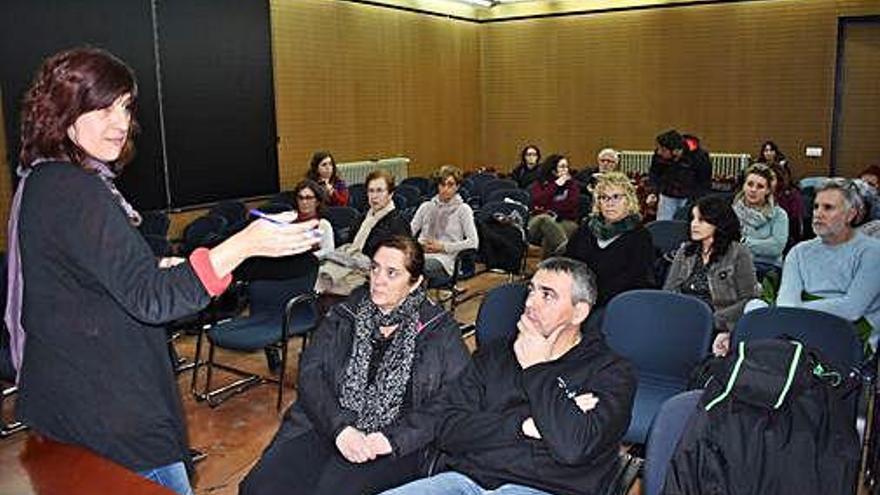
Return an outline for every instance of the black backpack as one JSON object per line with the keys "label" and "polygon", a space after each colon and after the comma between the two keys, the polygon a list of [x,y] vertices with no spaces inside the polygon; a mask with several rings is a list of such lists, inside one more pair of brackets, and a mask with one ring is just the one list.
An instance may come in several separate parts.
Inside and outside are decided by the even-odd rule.
{"label": "black backpack", "polygon": [[499,269],[511,273],[520,273],[522,261],[528,248],[525,238],[521,220],[508,215],[497,213],[477,223],[479,239],[479,256],[488,269]]}
{"label": "black backpack", "polygon": [[666,495],[693,494],[780,494],[805,495],[854,494],[856,489],[860,451],[855,419],[858,383],[848,377],[846,371],[832,369],[818,352],[793,341],[775,339],[744,342],[715,369],[697,408],[690,418],[669,465],[662,493]]}

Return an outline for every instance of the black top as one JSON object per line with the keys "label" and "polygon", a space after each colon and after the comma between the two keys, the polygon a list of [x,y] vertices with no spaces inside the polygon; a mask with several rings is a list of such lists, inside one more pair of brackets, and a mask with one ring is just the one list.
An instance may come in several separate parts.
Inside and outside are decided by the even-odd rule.
{"label": "black top", "polygon": [[[358,288],[343,302],[333,306],[321,323],[303,354],[300,362],[297,400],[286,414],[290,433],[295,437],[316,430],[331,446],[341,430],[355,422],[356,414],[340,405],[339,396],[352,348],[357,307],[364,298],[370,296],[365,288]],[[469,360],[469,355],[462,341],[460,330],[450,314],[426,298],[419,310],[420,331],[416,339],[415,350],[405,404],[406,411],[393,423],[382,431],[389,440],[396,456],[402,457],[425,448],[434,438],[436,416],[424,406],[458,376]]]}
{"label": "black top", "polygon": [[711,190],[712,168],[710,157],[703,149],[693,151],[685,150],[678,160],[665,160],[655,152],[652,158],[649,174],[652,183],[663,195],[676,198],[698,198]]}
{"label": "black top", "polygon": [[[487,489],[494,489],[506,483],[515,483],[558,494],[589,494],[604,493],[609,474],[617,468],[620,443],[629,423],[636,384],[635,368],[608,348],[600,332],[587,332],[580,343],[555,361],[533,365],[525,370],[520,367],[510,341],[500,340],[479,350],[466,370],[437,406],[442,421],[437,430],[437,446],[449,455],[447,463],[453,470],[466,474]],[[599,398],[596,408],[584,414],[568,394],[580,395],[588,391]],[[527,438],[521,431],[522,423],[531,416],[543,439]]]}
{"label": "black top", "polygon": [[712,300],[708,277],[708,269],[707,265],[703,263],[701,255],[694,258],[694,268],[689,277],[684,282],[681,287],[681,293],[696,296],[712,307]]}
{"label": "black top", "polygon": [[19,232],[24,285],[23,318],[26,340],[17,409],[20,418],[35,430],[61,442],[81,445],[135,471],[189,460],[181,403],[168,354],[166,330],[159,324],[191,314],[208,304],[210,298],[188,263],[160,270],[152,251],[98,177],[68,163],[42,163],[26,181],[19,222]]}
{"label": "black top", "polygon": [[641,225],[621,235],[604,249],[599,247],[596,237],[585,221],[567,243],[566,256],[585,262],[596,276],[598,289],[597,307],[605,306],[609,300],[620,293],[635,289],[651,288],[655,286],[653,278],[654,252],[650,232]]}
{"label": "black top", "polygon": [[[395,209],[387,214],[375,224],[369,234],[362,250],[363,254],[371,259],[376,250],[380,241],[395,235],[404,235],[411,236],[411,227],[399,210]],[[350,230],[353,236],[358,232],[366,216],[362,214],[352,225]]]}
{"label": "black top", "polygon": [[524,164],[518,164],[511,173],[511,179],[517,182],[519,189],[528,189],[531,184],[541,178],[541,166],[538,164],[530,168]]}

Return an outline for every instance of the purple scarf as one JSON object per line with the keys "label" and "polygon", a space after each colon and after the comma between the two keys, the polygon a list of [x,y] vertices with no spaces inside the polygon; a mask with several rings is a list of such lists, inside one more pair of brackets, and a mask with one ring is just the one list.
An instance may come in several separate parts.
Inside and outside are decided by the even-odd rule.
{"label": "purple scarf", "polygon": [[[12,201],[9,218],[8,229],[7,292],[6,308],[4,318],[10,338],[10,346],[11,360],[16,371],[20,374],[25,342],[25,330],[21,320],[23,304],[23,278],[18,228],[22,196],[27,179],[35,166],[51,160],[39,159],[27,168],[19,167],[17,172],[21,179]],[[128,217],[131,224],[137,227],[141,222],[141,216],[125,199],[112,182],[116,177],[107,164],[91,159],[86,159],[85,168],[94,172],[101,178]]]}

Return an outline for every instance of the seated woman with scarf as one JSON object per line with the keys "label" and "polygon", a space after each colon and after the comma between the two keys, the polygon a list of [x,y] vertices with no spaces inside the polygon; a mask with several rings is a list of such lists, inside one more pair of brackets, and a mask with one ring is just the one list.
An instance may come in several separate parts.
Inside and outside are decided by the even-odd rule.
{"label": "seated woman with scarf", "polygon": [[410,235],[410,226],[396,209],[392,197],[395,183],[394,178],[388,171],[379,169],[372,172],[366,177],[369,211],[351,226],[351,231],[356,233],[351,243],[345,244],[326,254],[320,269],[317,287],[318,292],[344,296],[350,294],[352,290],[365,282],[367,273],[370,268],[370,259],[381,241],[395,235]]}
{"label": "seated woman with scarf", "polygon": [[[609,172],[598,176],[594,191],[596,200],[593,204],[593,212],[567,243],[566,256],[585,262],[596,275],[598,291],[596,309],[603,308],[615,295],[629,290],[653,287],[654,250],[650,234],[641,222],[640,207],[634,186],[626,175],[618,172]],[[591,322],[601,317],[591,317]]]}
{"label": "seated woman with scarf", "polygon": [[356,289],[346,301],[333,307],[321,324],[312,342],[305,350],[300,366],[297,402],[289,409],[275,438],[240,486],[241,495],[303,494],[316,495],[336,495],[377,493],[420,477],[434,433],[436,416],[428,411],[431,402],[463,369],[470,360],[458,327],[450,314],[426,298],[422,273],[425,260],[421,246],[409,236],[395,236],[379,242],[371,263],[369,287]]}
{"label": "seated woman with scarf", "polygon": [[787,213],[775,203],[773,189],[777,179],[773,171],[766,165],[758,163],[751,166],[746,170],[745,180],[741,189],[736,195],[732,205],[741,225],[742,235],[742,242],[752,254],[758,281],[762,280],[766,274],[772,271],[781,272],[783,253],[789,238],[789,221]]}
{"label": "seated woman with scarf", "polygon": [[440,168],[438,175],[438,193],[429,201],[422,203],[416,212],[411,223],[411,230],[415,234],[426,253],[425,276],[430,280],[445,280],[453,274],[456,254],[462,250],[478,248],[478,236],[473,211],[457,193],[462,180],[462,172],[454,166],[447,165]]}

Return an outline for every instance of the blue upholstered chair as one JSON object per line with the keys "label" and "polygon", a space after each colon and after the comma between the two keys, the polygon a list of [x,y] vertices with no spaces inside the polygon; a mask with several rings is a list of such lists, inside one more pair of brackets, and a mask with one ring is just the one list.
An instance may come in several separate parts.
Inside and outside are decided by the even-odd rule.
{"label": "blue upholstered chair", "polygon": [[647,440],[643,474],[642,479],[643,495],[660,495],[662,490],[668,466],[676,449],[679,440],[691,415],[696,408],[704,390],[692,390],[680,393],[666,400],[659,409]]}
{"label": "blue upholstered chair", "polygon": [[624,438],[627,443],[644,444],[652,422],[662,403],[670,397],[685,390],[692,370],[709,354],[713,330],[713,318],[711,308],[698,298],[657,290],[634,290],[617,295],[608,303],[602,326],[608,345],[616,352],[628,360],[637,368],[638,384],[629,428]]}

